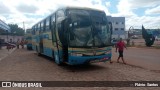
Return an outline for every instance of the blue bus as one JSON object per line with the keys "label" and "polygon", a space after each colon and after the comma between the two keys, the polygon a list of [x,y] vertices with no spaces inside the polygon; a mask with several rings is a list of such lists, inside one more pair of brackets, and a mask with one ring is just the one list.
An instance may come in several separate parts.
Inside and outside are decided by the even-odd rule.
{"label": "blue bus", "polygon": [[109,27],[106,16],[105,12],[100,10],[88,8],[74,7],[63,7],[65,8],[60,8],[50,15],[37,23],[32,27],[32,47],[39,55],[41,54],[54,58],[55,62],[59,65],[63,64],[64,63],[71,65],[75,65],[92,63],[99,62],[105,62],[111,60],[111,55],[112,57],[111,50],[111,30]]}
{"label": "blue bus", "polygon": [[33,31],[31,29],[27,29],[25,35],[25,43],[26,45],[28,50],[32,50],[32,35],[31,31]]}

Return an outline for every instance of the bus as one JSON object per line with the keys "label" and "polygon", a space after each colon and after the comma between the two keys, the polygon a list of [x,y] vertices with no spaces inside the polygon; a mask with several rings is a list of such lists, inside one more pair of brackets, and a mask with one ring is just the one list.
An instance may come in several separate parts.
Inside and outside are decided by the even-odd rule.
{"label": "bus", "polygon": [[99,10],[95,9],[78,7],[63,7],[65,8],[60,8],[50,15],[32,26],[32,47],[38,54],[39,55],[45,55],[53,58],[58,65],[66,64],[73,65],[86,64],[100,62],[105,62],[111,60],[112,53],[111,52],[111,30],[107,21],[106,15],[104,11]]}
{"label": "bus", "polygon": [[31,29],[27,29],[25,35],[26,46],[28,50],[32,50],[32,35],[31,31],[33,31]]}

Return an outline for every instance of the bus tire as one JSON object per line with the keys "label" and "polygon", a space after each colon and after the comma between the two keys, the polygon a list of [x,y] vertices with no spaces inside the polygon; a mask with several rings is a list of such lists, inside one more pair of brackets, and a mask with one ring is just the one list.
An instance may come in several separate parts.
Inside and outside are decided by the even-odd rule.
{"label": "bus tire", "polygon": [[29,50],[29,47],[27,45],[27,50]]}
{"label": "bus tire", "polygon": [[56,64],[59,66],[63,66],[65,64],[63,62],[59,61],[60,62]]}
{"label": "bus tire", "polygon": [[42,54],[38,52],[38,56],[41,56]]}
{"label": "bus tire", "polygon": [[92,64],[88,62],[83,64],[84,66],[88,66]]}
{"label": "bus tire", "polygon": [[59,66],[63,66],[63,63],[58,63],[60,64],[56,64]]}

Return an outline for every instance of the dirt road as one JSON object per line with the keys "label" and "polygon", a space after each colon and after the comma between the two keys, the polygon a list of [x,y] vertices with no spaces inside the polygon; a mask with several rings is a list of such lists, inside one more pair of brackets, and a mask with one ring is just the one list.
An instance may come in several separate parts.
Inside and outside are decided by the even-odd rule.
{"label": "dirt road", "polygon": [[[128,64],[137,66],[151,70],[160,71],[160,49],[153,49],[153,48],[151,49],[150,47],[142,48],[131,47],[131,48],[126,49],[128,50],[124,50],[124,57],[126,61]],[[116,63],[117,56],[118,58],[118,53],[115,52],[115,48],[113,48],[113,59]]]}
{"label": "dirt road", "polygon": [[[24,49],[19,49],[15,51],[10,55],[4,59],[0,61],[0,81],[160,81],[160,73],[148,70],[149,69],[140,68],[135,66],[129,65],[125,65],[120,63],[116,63],[110,64],[109,62],[103,63],[98,63],[92,64],[88,66],[59,66],[54,63],[50,58],[36,56],[38,55],[33,51],[28,51]],[[157,87],[129,87],[120,87],[122,88],[114,87],[87,87],[85,88],[81,87],[77,88],[73,87],[62,87],[58,88],[54,87],[55,88],[0,88],[0,89],[11,90],[20,90],[24,89],[28,90],[54,90],[52,89],[61,90],[159,90],[159,88]]]}

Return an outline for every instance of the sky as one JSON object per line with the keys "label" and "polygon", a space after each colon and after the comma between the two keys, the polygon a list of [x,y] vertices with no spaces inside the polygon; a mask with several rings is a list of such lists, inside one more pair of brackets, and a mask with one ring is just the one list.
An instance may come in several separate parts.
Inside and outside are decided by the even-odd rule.
{"label": "sky", "polygon": [[157,29],[160,28],[160,0],[0,0],[0,19],[4,21],[5,23],[10,24],[18,24],[18,26],[23,28],[23,23],[24,21],[25,29],[30,28],[36,23],[46,17],[52,13],[58,8],[64,6],[70,6],[87,7],[94,8],[102,10],[104,10],[107,16],[118,17],[125,17],[125,21],[126,29],[127,31],[131,26],[135,28],[133,29],[141,29],[143,24],[145,28],[153,29]]}

